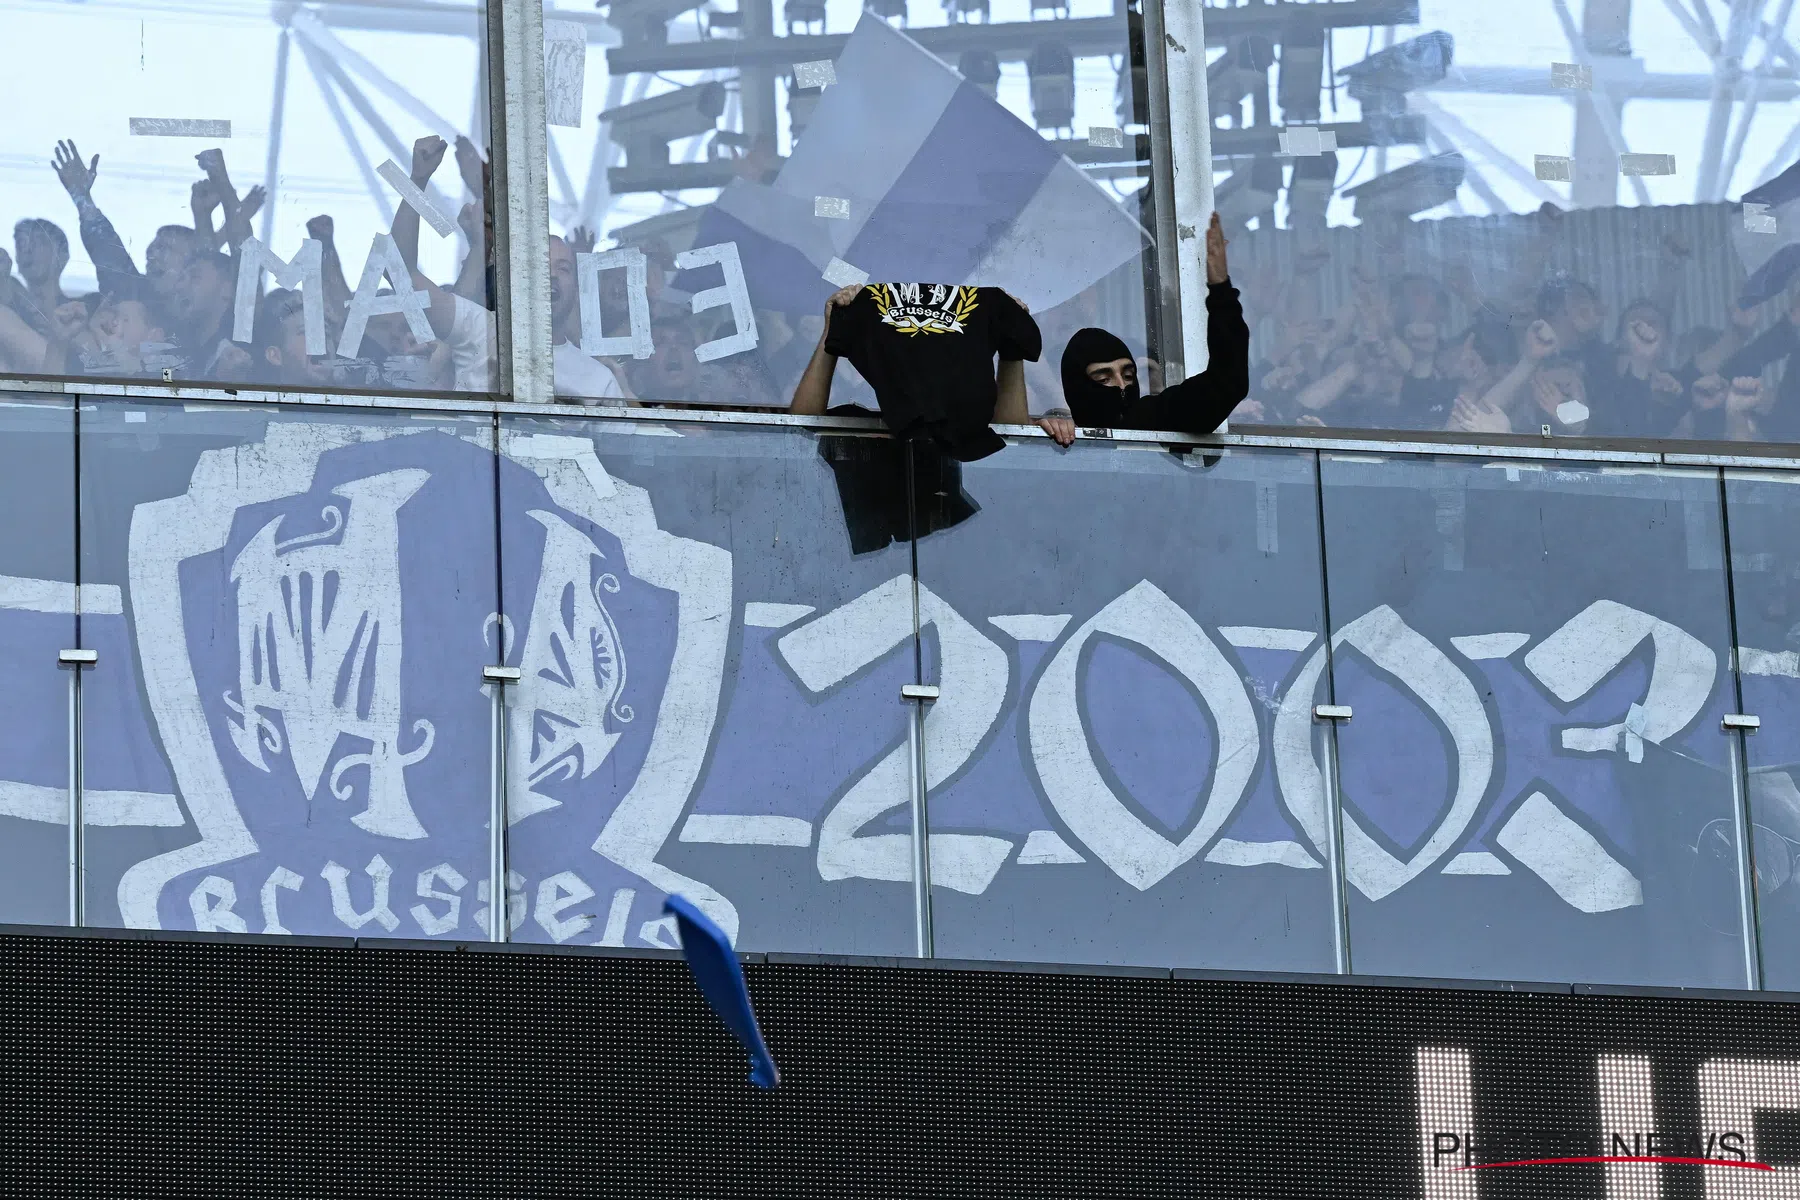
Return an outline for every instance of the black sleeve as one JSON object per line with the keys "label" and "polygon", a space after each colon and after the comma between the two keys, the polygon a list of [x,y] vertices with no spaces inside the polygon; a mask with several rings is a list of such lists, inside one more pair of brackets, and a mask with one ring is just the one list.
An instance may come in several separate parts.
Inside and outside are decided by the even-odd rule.
{"label": "black sleeve", "polygon": [[82,242],[96,268],[98,287],[103,294],[113,293],[123,284],[127,284],[140,278],[138,270],[111,222],[88,196],[77,201],[79,217],[79,231]]}
{"label": "black sleeve", "polygon": [[992,304],[994,309],[990,322],[990,334],[995,351],[1003,361],[1038,361],[1042,352],[1042,334],[1034,318],[1015,300],[999,288],[985,288],[984,302]]}
{"label": "black sleeve", "polygon": [[1212,433],[1249,394],[1249,334],[1237,288],[1229,280],[1209,286],[1207,295],[1209,360],[1206,370],[1153,396],[1143,398],[1128,412],[1132,428],[1199,434]]}
{"label": "black sleeve", "polygon": [[1789,319],[1783,318],[1736,353],[1721,366],[1719,373],[1728,380],[1735,377],[1761,375],[1770,364],[1790,355],[1800,347],[1800,333]]}
{"label": "black sleeve", "polygon": [[840,358],[852,357],[855,350],[863,341],[863,332],[872,303],[867,288],[859,292],[854,300],[832,312],[824,349],[827,353]]}

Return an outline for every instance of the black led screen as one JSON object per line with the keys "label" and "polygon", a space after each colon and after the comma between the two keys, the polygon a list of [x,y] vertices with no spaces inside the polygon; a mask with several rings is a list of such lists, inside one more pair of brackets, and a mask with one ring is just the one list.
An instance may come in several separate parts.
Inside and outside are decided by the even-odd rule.
{"label": "black led screen", "polygon": [[706,1009],[677,958],[301,940],[186,940],[23,934],[0,937],[0,1113],[7,1129],[0,1194],[11,1196],[781,1197],[1128,1196],[1629,1200],[1800,1196],[1800,1018],[1791,1004],[1759,998],[1345,984],[1318,980],[1087,974],[779,958],[745,968],[784,1086],[768,1094],[747,1084],[745,1058]]}

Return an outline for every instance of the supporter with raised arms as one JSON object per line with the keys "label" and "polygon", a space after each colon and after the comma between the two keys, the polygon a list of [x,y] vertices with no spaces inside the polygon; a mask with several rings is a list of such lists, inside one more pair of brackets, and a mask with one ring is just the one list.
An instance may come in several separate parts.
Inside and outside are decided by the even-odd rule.
{"label": "supporter with raised arms", "polygon": [[1076,332],[1064,350],[1060,367],[1066,407],[1048,413],[1037,422],[1063,447],[1072,444],[1080,427],[1206,434],[1216,429],[1249,394],[1249,333],[1238,291],[1230,282],[1223,229],[1218,213],[1213,214],[1206,234],[1208,366],[1200,374],[1149,396],[1141,394],[1136,362],[1125,342],[1110,331],[1090,327]]}
{"label": "supporter with raised arms", "polygon": [[958,461],[973,461],[1002,449],[1005,441],[990,427],[994,423],[1028,423],[1023,365],[1041,354],[1041,333],[1023,304],[999,288],[925,283],[874,283],[841,289],[828,299],[820,341],[795,390],[789,411],[803,416],[825,413],[838,358],[848,358],[874,389],[883,421],[902,438],[928,442]]}

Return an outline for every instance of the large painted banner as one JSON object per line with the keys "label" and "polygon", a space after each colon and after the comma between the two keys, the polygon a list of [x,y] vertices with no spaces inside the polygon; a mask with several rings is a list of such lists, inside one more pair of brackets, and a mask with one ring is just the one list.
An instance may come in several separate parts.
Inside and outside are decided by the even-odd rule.
{"label": "large painted banner", "polygon": [[[1197,453],[1030,442],[967,468],[920,460],[881,437],[681,424],[330,414],[102,402],[80,413],[80,492],[81,644],[100,651],[84,678],[89,921],[141,928],[474,939],[486,930],[492,729],[505,729],[511,937],[570,945],[672,946],[661,899],[678,891],[705,907],[748,949],[905,955],[912,949],[906,683],[940,686],[924,720],[936,945],[942,956],[1331,971],[1330,780],[1338,781],[1352,967],[1370,973],[1743,986],[1745,971],[1726,714],[1752,704],[1765,726],[1751,746],[1758,845],[1784,831],[1783,808],[1800,675],[1782,623],[1739,623],[1746,694],[1739,700],[1719,477],[1710,471],[1570,469],[1268,452]],[[74,635],[72,570],[21,567],[30,538],[1,539],[0,658],[20,665],[6,761],[0,764],[0,917],[53,922],[65,914],[66,716],[52,642]],[[1738,592],[1782,590],[1785,482],[1739,499]],[[1760,889],[1770,982],[1788,969],[1785,874]],[[495,662],[521,670],[497,705],[481,674]],[[1354,711],[1335,731],[1311,713],[1326,701]]]}

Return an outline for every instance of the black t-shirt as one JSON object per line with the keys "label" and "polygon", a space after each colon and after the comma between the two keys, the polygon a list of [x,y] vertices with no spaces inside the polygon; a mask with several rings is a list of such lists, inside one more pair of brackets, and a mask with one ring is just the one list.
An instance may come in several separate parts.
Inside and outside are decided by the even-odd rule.
{"label": "black t-shirt", "polygon": [[998,288],[931,284],[888,283],[865,285],[851,303],[833,311],[826,352],[849,360],[874,389],[885,423],[902,437],[930,439],[958,460],[971,461],[999,450],[1005,442],[989,428],[997,402],[994,356],[1010,361],[1037,361],[1042,350],[1041,333],[1029,313]]}

